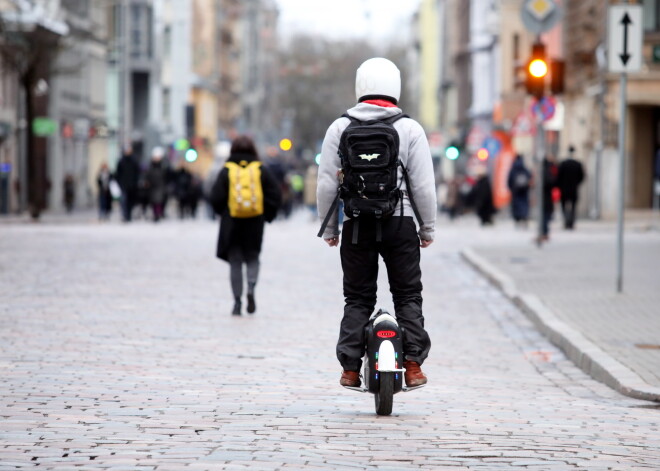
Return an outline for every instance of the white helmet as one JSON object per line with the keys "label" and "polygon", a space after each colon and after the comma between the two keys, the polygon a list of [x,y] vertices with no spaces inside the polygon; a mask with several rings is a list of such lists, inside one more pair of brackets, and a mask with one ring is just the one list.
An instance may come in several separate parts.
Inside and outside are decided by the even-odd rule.
{"label": "white helmet", "polygon": [[165,151],[163,147],[157,146],[152,149],[152,151],[151,156],[153,161],[160,161],[163,157],[165,155]]}
{"label": "white helmet", "polygon": [[395,104],[399,101],[401,86],[401,81],[400,72],[394,63],[387,59],[383,58],[373,58],[366,61],[357,69],[356,78],[356,99],[359,102],[367,97],[379,98],[386,97],[393,99]]}

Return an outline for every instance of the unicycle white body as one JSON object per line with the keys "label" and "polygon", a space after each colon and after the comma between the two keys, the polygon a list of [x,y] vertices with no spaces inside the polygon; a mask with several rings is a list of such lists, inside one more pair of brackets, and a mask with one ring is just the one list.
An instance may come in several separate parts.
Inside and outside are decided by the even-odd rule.
{"label": "unicycle white body", "polygon": [[351,387],[347,388],[361,392],[368,392],[374,394],[376,414],[381,415],[390,415],[393,407],[393,395],[399,392],[417,389],[422,386],[409,388],[404,386],[404,372],[403,363],[404,359],[402,332],[395,317],[381,309],[372,315],[366,328],[366,341],[362,377],[364,381],[364,387],[357,388]]}

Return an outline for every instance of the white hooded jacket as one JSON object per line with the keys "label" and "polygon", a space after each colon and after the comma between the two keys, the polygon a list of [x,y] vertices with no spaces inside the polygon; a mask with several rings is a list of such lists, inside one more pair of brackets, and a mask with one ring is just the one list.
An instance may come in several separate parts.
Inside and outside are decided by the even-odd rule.
{"label": "white hooded jacket", "polygon": [[[424,224],[419,230],[419,237],[424,240],[433,240],[437,206],[435,179],[432,158],[425,132],[419,123],[409,118],[401,118],[394,123],[394,127],[398,133],[400,142],[399,158],[408,172],[413,198]],[[333,122],[327,131],[323,143],[318,176],[317,203],[319,216],[322,222],[337,195],[338,181],[338,171],[342,168],[338,150],[341,135],[350,122],[349,118],[341,117]],[[399,107],[384,107],[367,103],[360,103],[347,111],[349,115],[361,121],[389,118],[403,112]],[[399,205],[403,204],[404,216],[415,216],[409,200],[403,171],[400,167],[397,175],[400,187],[404,192],[404,196]],[[331,217],[323,235],[324,240],[334,237],[340,233],[337,223],[337,217]],[[396,207],[395,215],[400,213],[400,206]]]}

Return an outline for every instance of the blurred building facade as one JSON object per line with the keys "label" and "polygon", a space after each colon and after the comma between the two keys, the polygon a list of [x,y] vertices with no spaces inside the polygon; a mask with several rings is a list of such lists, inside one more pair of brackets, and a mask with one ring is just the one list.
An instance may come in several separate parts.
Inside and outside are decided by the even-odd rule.
{"label": "blurred building facade", "polygon": [[69,26],[64,22],[65,10],[60,0],[41,0],[30,2],[22,0],[1,0],[0,5],[0,55],[2,64],[0,72],[3,96],[0,111],[2,115],[0,147],[0,214],[29,210],[35,216],[48,207],[53,187],[49,172],[52,165],[49,153],[60,128],[58,121],[50,116],[50,99],[53,85],[51,78],[59,71],[53,66],[59,52],[67,46],[61,41],[69,32]]}
{"label": "blurred building facade", "polygon": [[[417,94],[421,109],[432,110],[425,102],[436,93],[438,124],[435,128],[433,119],[425,119],[427,134],[440,133],[443,146],[456,145],[461,149],[461,157],[455,162],[443,162],[444,176],[469,172],[477,149],[496,140],[497,144],[486,163],[496,185],[501,185],[512,155],[521,152],[531,166],[535,158],[533,104],[524,87],[524,69],[537,36],[526,29],[520,19],[524,0],[425,0],[420,4],[418,24],[419,38],[424,38],[425,24],[434,23],[439,25],[438,53],[422,39],[418,56],[426,58],[418,66],[420,75],[436,66],[440,68],[440,80],[429,90]],[[545,123],[547,152],[562,160],[571,144],[576,147],[576,157],[583,162],[588,176],[583,188],[579,211],[583,216],[615,216],[618,182],[617,135],[619,100],[618,75],[608,73],[605,62],[607,6],[618,1],[582,0],[564,0],[558,3],[564,11],[563,19],[549,31],[541,35],[548,57],[565,61],[565,91],[554,97],[555,116]],[[628,104],[626,205],[632,208],[651,208],[653,159],[660,144],[660,5],[657,0],[639,0],[644,9],[644,66],[642,71],[628,76]]]}
{"label": "blurred building facade", "polygon": [[241,2],[243,6],[243,17],[241,51],[241,97],[242,109],[239,127],[241,132],[253,135],[258,145],[262,148],[277,142],[283,137],[279,133],[279,124],[276,120],[278,106],[277,99],[278,55],[277,27],[278,15],[277,5],[274,0],[250,0]]}
{"label": "blurred building facade", "polygon": [[20,206],[20,193],[16,190],[20,188],[20,182],[19,147],[18,143],[20,138],[19,129],[19,89],[17,72],[11,66],[7,59],[0,55],[0,214],[6,214],[17,211]]}
{"label": "blurred building facade", "polygon": [[108,158],[106,113],[107,37],[107,10],[101,3],[82,0],[61,0],[63,18],[69,26],[69,33],[63,40],[61,49],[53,65],[48,93],[49,99],[49,117],[59,123],[59,131],[50,137],[48,152],[48,172],[50,183],[49,208],[64,208],[65,190],[65,179],[72,185],[73,207],[89,207],[93,201],[94,170]]}
{"label": "blurred building facade", "polygon": [[[595,0],[567,1],[564,21],[567,77],[565,98],[566,112],[565,132],[562,137],[562,149],[571,144],[576,147],[577,155],[585,161],[588,174],[587,187],[594,203],[588,208],[592,213],[610,216],[616,213],[618,189],[618,133],[620,93],[618,75],[607,72],[606,56],[607,36],[607,2]],[[627,160],[625,190],[626,206],[632,208],[648,208],[652,207],[653,160],[660,143],[660,5],[657,0],[642,0],[644,24],[643,66],[641,72],[628,74],[626,148]]]}
{"label": "blurred building facade", "polygon": [[118,104],[111,114],[111,124],[117,135],[116,161],[124,150],[130,148],[139,161],[145,163],[148,159],[152,147],[159,143],[160,139],[159,133],[161,114],[158,104],[160,77],[160,49],[156,40],[156,27],[158,15],[161,11],[162,1],[140,0],[115,0],[110,7],[111,39],[113,54],[110,61],[113,75],[112,85],[108,92],[108,100]]}

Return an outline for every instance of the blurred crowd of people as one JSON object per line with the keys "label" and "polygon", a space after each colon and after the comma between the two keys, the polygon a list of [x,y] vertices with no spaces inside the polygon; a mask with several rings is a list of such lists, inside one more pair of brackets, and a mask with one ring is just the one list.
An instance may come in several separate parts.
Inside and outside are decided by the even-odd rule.
{"label": "blurred crowd of people", "polygon": [[[583,165],[575,157],[575,148],[570,145],[567,157],[558,163],[554,156],[548,154],[543,161],[543,173],[541,179],[536,178],[537,172],[527,166],[523,155],[517,154],[507,175],[507,186],[511,194],[510,207],[512,219],[517,227],[526,228],[530,217],[530,203],[535,196],[533,192],[537,181],[541,181],[543,194],[542,227],[538,237],[540,242],[549,240],[549,227],[553,217],[556,204],[560,203],[564,229],[574,230],[579,196],[579,188],[585,177]],[[465,214],[476,214],[482,225],[486,226],[494,224],[494,217],[498,210],[494,204],[493,191],[486,167],[482,166],[468,175],[459,175],[440,185],[438,190],[439,210],[447,214],[451,220]]]}
{"label": "blurred crowd of people", "polygon": [[[219,158],[203,178],[190,171],[183,162],[173,165],[166,156],[163,147],[157,147],[152,150],[149,165],[141,165],[130,148],[124,151],[113,173],[107,163],[102,164],[97,174],[98,210],[100,220],[108,220],[112,214],[114,202],[118,203],[121,219],[125,222],[129,222],[136,218],[153,220],[157,222],[168,216],[167,211],[173,201],[176,206],[177,215],[180,219],[197,218],[199,207],[206,205],[206,215],[210,220],[217,217],[208,201],[213,186],[226,160]],[[288,219],[295,210],[306,209],[312,217],[316,218],[316,185],[317,165],[313,163],[305,167],[291,162],[277,155],[267,155],[264,159],[264,164],[275,178],[282,195],[282,201],[277,214],[277,219]]]}
{"label": "blurred crowd of people", "polygon": [[150,162],[147,166],[142,167],[134,156],[131,149],[127,149],[122,155],[114,172],[111,172],[107,164],[102,164],[97,176],[99,218],[103,220],[110,218],[114,200],[119,200],[122,221],[131,222],[135,216],[157,222],[167,216],[166,209],[170,200],[176,200],[179,219],[196,217],[199,204],[203,196],[201,179],[186,168],[182,162],[173,167],[165,157],[165,150],[161,147],[157,147],[152,150]]}

